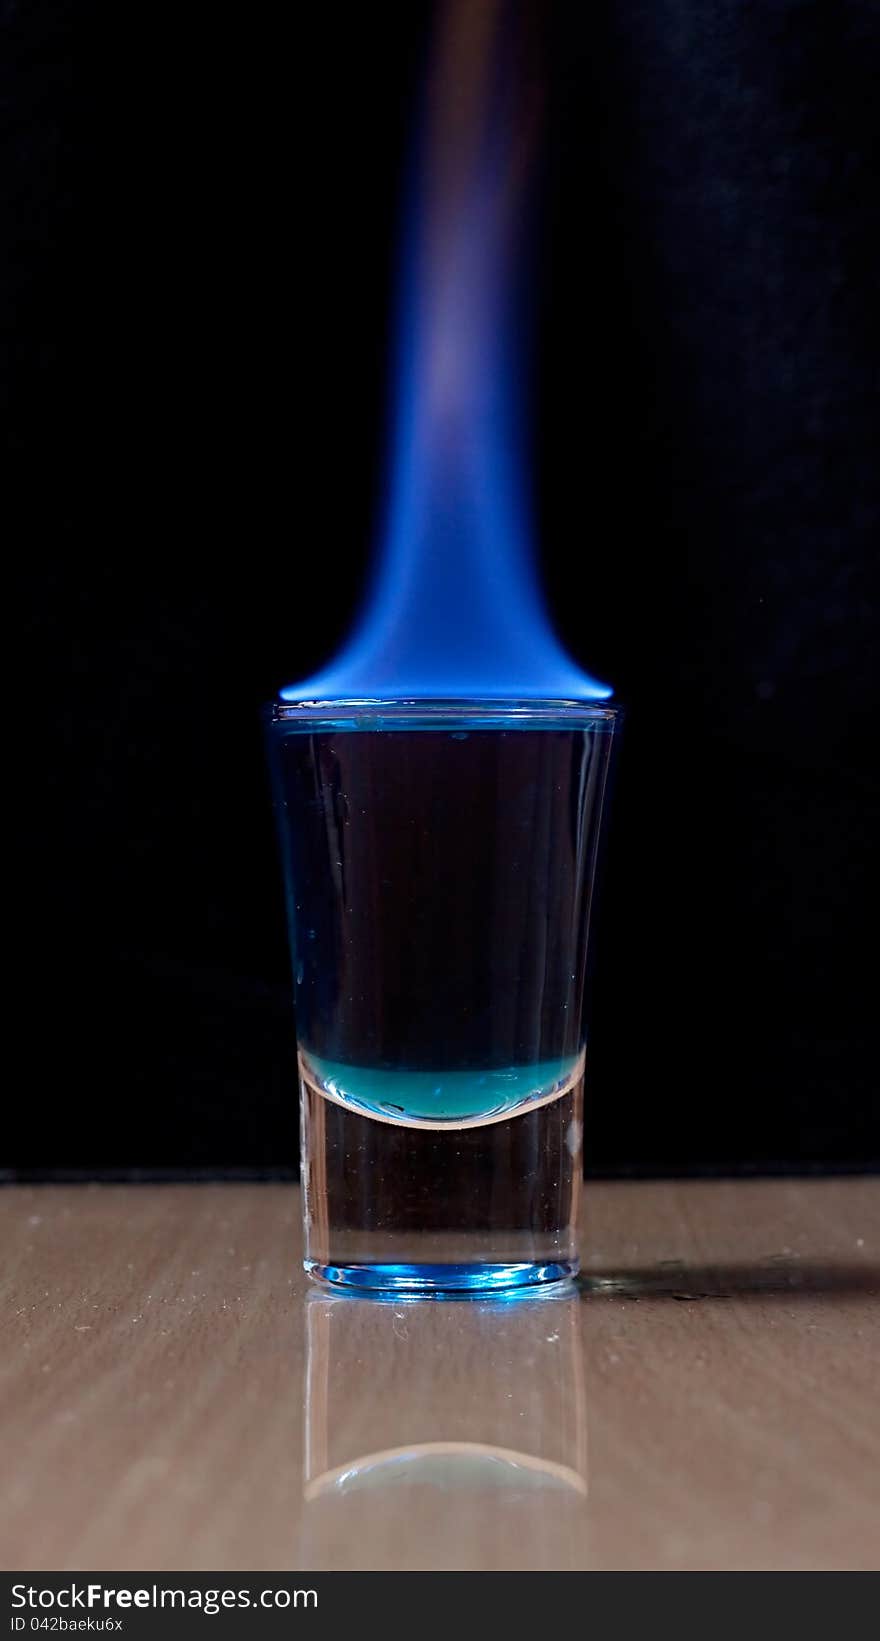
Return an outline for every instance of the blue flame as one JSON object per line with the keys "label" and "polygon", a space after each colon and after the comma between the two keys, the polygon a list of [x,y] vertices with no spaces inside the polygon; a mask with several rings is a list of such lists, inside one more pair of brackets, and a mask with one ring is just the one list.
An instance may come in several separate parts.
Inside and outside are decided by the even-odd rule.
{"label": "blue flame", "polygon": [[536,573],[521,421],[521,382],[516,237],[522,203],[528,121],[497,60],[497,11],[460,1],[452,6],[420,152],[404,263],[395,388],[390,490],[371,589],[358,623],[338,659],[313,677],[281,691],[282,700],[501,698],[606,699],[613,691],[585,674],[565,652],[552,631]]}

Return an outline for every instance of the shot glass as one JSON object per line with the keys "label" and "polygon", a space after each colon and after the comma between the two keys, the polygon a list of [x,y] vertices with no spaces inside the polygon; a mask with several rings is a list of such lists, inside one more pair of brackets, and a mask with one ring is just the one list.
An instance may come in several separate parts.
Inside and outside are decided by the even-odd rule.
{"label": "shot glass", "polygon": [[407,1294],[482,1294],[563,1279],[577,1271],[577,1211],[581,1176],[585,1053],[584,1006],[591,898],[617,708],[579,702],[340,702],[276,705],[269,712],[269,745],[291,933],[301,1097],[301,1158],[307,1271],[333,1285]]}

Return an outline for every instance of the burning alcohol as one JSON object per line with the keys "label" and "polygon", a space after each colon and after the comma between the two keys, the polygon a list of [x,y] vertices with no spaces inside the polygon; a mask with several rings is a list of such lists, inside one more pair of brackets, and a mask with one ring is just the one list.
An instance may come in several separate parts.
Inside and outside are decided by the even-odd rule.
{"label": "burning alcohol", "polygon": [[581,1164],[584,982],[593,869],[616,710],[602,705],[611,692],[568,657],[552,629],[537,582],[522,435],[517,303],[529,151],[535,123],[527,55],[513,38],[523,8],[455,0],[446,7],[419,150],[403,268],[389,495],[370,597],[343,652],[315,677],[282,690],[270,731],[293,944],[303,1109],[303,1157],[309,1269],[332,1281],[424,1293],[521,1285],[569,1274],[576,1266],[574,1221]]}

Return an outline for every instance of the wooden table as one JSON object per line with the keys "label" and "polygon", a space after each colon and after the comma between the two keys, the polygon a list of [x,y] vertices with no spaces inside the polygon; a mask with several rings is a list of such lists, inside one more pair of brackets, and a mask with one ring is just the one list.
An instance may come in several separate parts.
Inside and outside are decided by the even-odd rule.
{"label": "wooden table", "polygon": [[613,1569],[871,1568],[880,1565],[880,1397],[878,1393],[880,1180],[601,1184],[586,1188],[584,1237],[589,1279],[575,1296],[503,1303],[382,1303],[331,1296],[306,1285],[299,1267],[299,1200],[293,1186],[216,1184],[8,1188],[0,1193],[4,1284],[0,1565],[29,1570]]}

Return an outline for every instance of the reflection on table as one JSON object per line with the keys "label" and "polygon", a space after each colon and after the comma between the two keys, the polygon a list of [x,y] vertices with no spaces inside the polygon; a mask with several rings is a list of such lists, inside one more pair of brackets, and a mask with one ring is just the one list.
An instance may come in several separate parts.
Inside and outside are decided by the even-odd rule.
{"label": "reflection on table", "polygon": [[309,1294],[306,1305],[307,1358],[302,1566],[351,1568],[485,1565],[486,1534],[495,1540],[493,1565],[514,1568],[576,1566],[587,1487],[587,1420],[577,1295],[571,1287],[557,1293],[481,1302],[405,1303]]}

